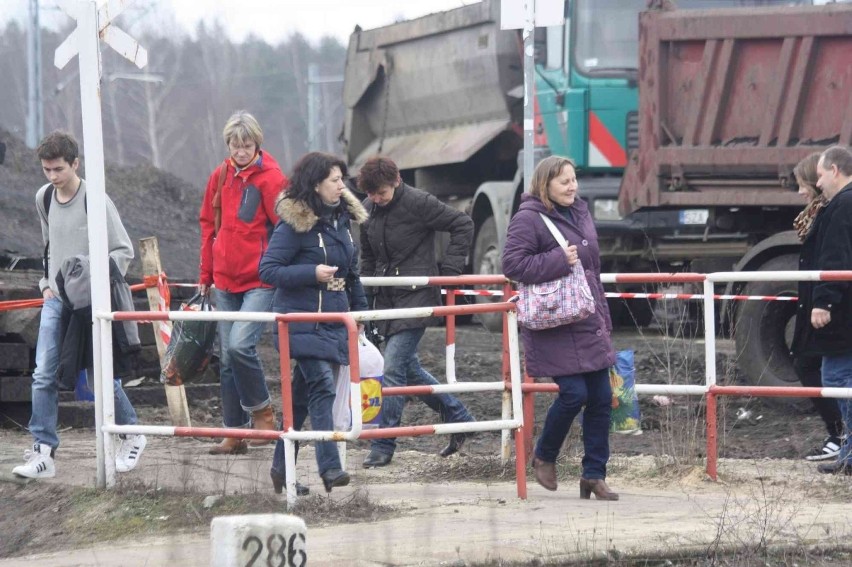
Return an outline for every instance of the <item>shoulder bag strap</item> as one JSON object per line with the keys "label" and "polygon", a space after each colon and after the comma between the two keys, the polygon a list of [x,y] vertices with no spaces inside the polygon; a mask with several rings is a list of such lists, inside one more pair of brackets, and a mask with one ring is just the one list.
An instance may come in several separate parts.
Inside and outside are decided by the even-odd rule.
{"label": "shoulder bag strap", "polygon": [[219,169],[219,173],[216,191],[213,196],[212,203],[215,218],[214,223],[214,236],[217,235],[221,226],[222,213],[221,206],[221,194],[227,174],[228,159],[224,160]]}
{"label": "shoulder bag strap", "polygon": [[563,247],[567,247],[568,243],[562,234],[549,218],[542,213],[539,214],[552,235],[559,244],[559,245]]}

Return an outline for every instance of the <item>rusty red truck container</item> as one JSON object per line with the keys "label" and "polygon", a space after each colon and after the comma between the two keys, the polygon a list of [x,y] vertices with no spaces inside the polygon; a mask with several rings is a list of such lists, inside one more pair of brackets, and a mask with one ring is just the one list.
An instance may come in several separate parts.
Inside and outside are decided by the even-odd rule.
{"label": "rusty red truck container", "polygon": [[[670,10],[667,2],[655,2],[659,7],[640,14],[638,149],[630,154],[618,195],[621,215],[652,210],[678,209],[688,225],[703,224],[703,233],[688,240],[670,234],[649,242],[650,248],[671,257],[682,254],[684,270],[709,266],[723,270],[797,270],[799,242],[790,223],[805,204],[795,191],[794,167],[801,158],[834,144],[852,145],[852,4],[719,10]],[[725,322],[731,323],[736,339],[740,366],[754,384],[789,385],[796,382],[789,353],[795,303],[746,301],[727,308]],[[756,295],[796,295],[796,282],[755,282],[728,287],[732,291]]]}

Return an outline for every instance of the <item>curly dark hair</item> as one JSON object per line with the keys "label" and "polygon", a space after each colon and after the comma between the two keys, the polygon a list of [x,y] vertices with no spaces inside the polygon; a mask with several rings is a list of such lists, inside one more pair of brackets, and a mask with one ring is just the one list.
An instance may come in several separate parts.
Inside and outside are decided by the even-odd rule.
{"label": "curly dark hair", "polygon": [[338,167],[345,179],[347,175],[347,166],[343,160],[333,155],[321,152],[311,152],[299,159],[294,168],[289,187],[286,191],[285,198],[304,202],[318,215],[322,209],[322,201],[315,189],[319,183],[329,177],[333,168]]}
{"label": "curly dark hair", "polygon": [[379,156],[375,156],[367,160],[361,168],[359,172],[358,181],[358,186],[361,191],[370,194],[377,192],[381,187],[389,185],[396,186],[400,175],[398,167],[391,159]]}

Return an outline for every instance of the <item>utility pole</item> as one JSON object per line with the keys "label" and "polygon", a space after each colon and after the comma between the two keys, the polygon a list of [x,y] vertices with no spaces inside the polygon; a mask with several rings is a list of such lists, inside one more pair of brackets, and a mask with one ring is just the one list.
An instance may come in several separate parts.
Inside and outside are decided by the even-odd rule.
{"label": "utility pole", "polygon": [[28,105],[26,129],[26,143],[29,148],[35,148],[44,135],[43,118],[42,77],[41,64],[41,43],[39,17],[39,0],[29,0],[28,29],[27,47],[28,57]]}
{"label": "utility pole", "polygon": [[344,77],[340,75],[320,77],[318,64],[312,63],[308,65],[308,91],[307,95],[308,99],[308,151],[329,150],[324,142],[321,147],[317,147],[320,143],[319,132],[320,120],[324,121],[322,126],[327,127],[326,122],[328,117],[319,118],[319,112],[322,102],[322,85],[329,83],[341,83]]}

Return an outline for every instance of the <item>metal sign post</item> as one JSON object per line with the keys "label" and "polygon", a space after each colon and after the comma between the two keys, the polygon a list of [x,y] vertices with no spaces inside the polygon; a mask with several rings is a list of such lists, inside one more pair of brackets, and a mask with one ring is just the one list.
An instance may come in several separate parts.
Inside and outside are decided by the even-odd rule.
{"label": "metal sign post", "polygon": [[527,187],[531,181],[535,164],[534,160],[535,92],[534,30],[536,26],[548,26],[561,25],[564,21],[564,0],[501,0],[501,29],[523,29],[524,104],[523,127],[524,133],[523,156],[523,180]]}
{"label": "metal sign post", "polygon": [[77,21],[77,27],[56,50],[54,64],[61,69],[79,52],[81,104],[85,153],[89,251],[91,271],[96,430],[98,467],[97,472],[97,484],[98,488],[111,487],[115,484],[115,458],[112,436],[101,431],[105,424],[114,424],[113,371],[111,326],[98,321],[97,314],[111,311],[106,214],[106,200],[100,88],[101,71],[100,38],[141,69],[147,64],[147,52],[126,33],[110,24],[133,0],[111,0],[99,7],[96,0],[58,0],[57,4],[71,17]]}

